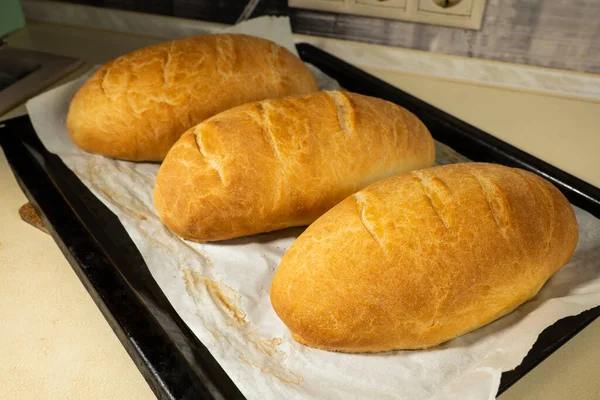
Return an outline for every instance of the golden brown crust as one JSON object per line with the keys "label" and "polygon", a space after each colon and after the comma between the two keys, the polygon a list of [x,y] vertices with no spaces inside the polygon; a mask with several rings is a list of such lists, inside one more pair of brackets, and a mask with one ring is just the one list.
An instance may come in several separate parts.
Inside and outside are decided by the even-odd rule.
{"label": "golden brown crust", "polygon": [[136,161],[161,161],[174,143],[184,132],[207,118],[232,107],[249,102],[317,91],[318,87],[310,71],[301,60],[284,48],[264,39],[238,34],[220,34],[184,38],[159,44],[135,51],[111,61],[94,73],[78,92],[72,101],[67,119],[67,127],[74,142],[84,150],[112,157]]}
{"label": "golden brown crust", "polygon": [[348,195],[382,178],[402,172],[432,165],[435,157],[433,140],[424,125],[411,113],[396,105],[383,100],[345,92],[319,92],[310,94],[248,104],[218,114],[185,133],[169,152],[158,173],[155,191],[155,205],[162,220],[169,228],[182,237],[199,241],[220,240],[309,224]]}
{"label": "golden brown crust", "polygon": [[347,198],[316,221],[297,239],[285,255],[272,283],[271,300],[276,312],[298,341],[312,347],[345,352],[376,352],[397,349],[417,349],[431,347],[478,328],[508,313],[535,295],[550,276],[567,263],[575,248],[578,236],[576,219],[568,201],[554,186],[536,175],[525,171],[492,164],[468,163],[436,167],[394,177],[378,182]]}

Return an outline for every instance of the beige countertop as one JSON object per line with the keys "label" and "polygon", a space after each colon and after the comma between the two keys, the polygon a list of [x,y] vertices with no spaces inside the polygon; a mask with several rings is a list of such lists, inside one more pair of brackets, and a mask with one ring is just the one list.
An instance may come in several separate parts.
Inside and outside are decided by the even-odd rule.
{"label": "beige countertop", "polygon": [[[26,200],[15,181],[4,157],[0,155],[0,214],[3,222],[0,226],[0,322],[0,352],[3,356],[0,366],[0,398],[36,398],[53,399],[74,398],[153,399],[152,392],[51,238],[20,220],[17,211]],[[372,68],[366,68],[369,72],[507,141],[600,187],[600,166],[596,151],[600,146],[600,103],[497,88]],[[501,396],[502,400],[531,399],[600,399],[600,380],[596,378],[600,367],[600,321],[596,321]],[[29,48],[78,57],[89,63],[100,63],[125,52],[156,42],[157,38],[29,21],[27,28],[11,36],[9,42],[10,46]],[[25,108],[20,107],[0,118],[4,119],[22,114]]]}

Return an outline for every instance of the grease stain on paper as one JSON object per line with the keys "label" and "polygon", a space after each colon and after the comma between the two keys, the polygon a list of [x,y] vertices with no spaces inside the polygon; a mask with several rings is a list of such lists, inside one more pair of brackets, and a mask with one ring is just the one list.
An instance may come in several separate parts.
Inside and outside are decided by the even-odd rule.
{"label": "grease stain on paper", "polygon": [[[286,368],[283,363],[287,357],[286,353],[277,349],[282,343],[281,338],[261,339],[257,331],[247,319],[247,316],[242,307],[240,294],[225,284],[217,282],[203,275],[188,269],[183,269],[183,278],[188,293],[199,308],[206,293],[223,316],[227,326],[235,326],[237,334],[226,336],[212,329],[208,329],[215,338],[224,338],[237,352],[240,360],[266,374],[271,375],[283,382],[294,384],[299,384],[303,381],[302,377]],[[210,326],[201,314],[197,313],[207,328]]]}

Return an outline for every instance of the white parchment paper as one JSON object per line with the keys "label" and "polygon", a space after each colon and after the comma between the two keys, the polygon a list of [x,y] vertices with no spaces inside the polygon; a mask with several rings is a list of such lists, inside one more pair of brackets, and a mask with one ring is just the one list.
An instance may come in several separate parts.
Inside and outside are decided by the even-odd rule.
{"label": "white parchment paper", "polygon": [[[396,399],[494,399],[498,389],[501,373],[517,366],[543,330],[561,318],[579,313],[600,304],[600,222],[585,211],[575,208],[580,229],[580,241],[572,261],[549,280],[538,296],[509,315],[483,328],[428,351],[399,351],[369,355],[333,353],[313,349],[297,344],[272,309],[269,300],[270,283],[281,258],[302,229],[292,229],[212,244],[199,244],[182,240],[169,232],[161,223],[153,206],[152,195],[158,165],[114,160],[82,152],[71,141],[64,125],[70,100],[84,81],[83,77],[34,98],[26,106],[38,135],[48,150],[60,156],[65,163],[101,201],[117,215],[143,256],[153,276],[181,317],[206,346],[248,399],[350,398]],[[265,37],[293,48],[288,19],[262,17],[260,21],[251,21],[234,29]],[[438,164],[460,161],[460,156],[438,144]],[[322,87],[336,88],[335,82],[316,71]]]}

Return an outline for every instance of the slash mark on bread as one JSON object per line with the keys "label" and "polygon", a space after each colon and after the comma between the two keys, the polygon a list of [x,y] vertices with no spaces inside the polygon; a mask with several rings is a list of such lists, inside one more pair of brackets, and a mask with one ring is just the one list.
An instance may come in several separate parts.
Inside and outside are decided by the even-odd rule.
{"label": "slash mark on bread", "polygon": [[202,139],[202,132],[198,132],[198,130],[194,130],[194,133],[199,152],[204,158],[207,164],[215,171],[221,182],[221,183],[225,184],[224,177],[222,173],[221,166],[216,159],[208,156],[205,151],[204,146]]}
{"label": "slash mark on bread", "polygon": [[502,234],[505,234],[509,224],[509,219],[508,206],[504,198],[505,196],[500,188],[489,179],[480,175],[479,173],[471,172],[471,175],[475,178],[478,183],[484,197],[486,201],[492,217]]}
{"label": "slash mark on bread", "polygon": [[258,103],[258,107],[260,118],[260,122],[268,140],[273,150],[276,159],[280,161],[280,153],[277,144],[273,135],[270,129],[270,122],[266,114],[266,111],[262,103]]}
{"label": "slash mark on bread", "polygon": [[328,91],[324,93],[326,93],[331,99],[334,103],[337,109],[338,122],[342,131],[349,135],[352,133],[352,129],[353,125],[352,121],[354,117],[354,111],[352,106],[350,102],[341,92],[335,91]]}
{"label": "slash mark on bread", "polygon": [[383,242],[381,238],[375,233],[372,222],[368,221],[365,215],[365,203],[363,199],[363,195],[361,193],[357,193],[353,195],[359,212],[359,218],[362,224],[367,231],[378,244],[384,251],[386,250]]}
{"label": "slash mark on bread", "polygon": [[422,171],[415,171],[411,174],[416,177],[421,189],[428,200],[431,207],[437,217],[444,226],[446,230],[451,231],[450,217],[450,204],[452,201],[451,196],[447,187],[441,180]]}

